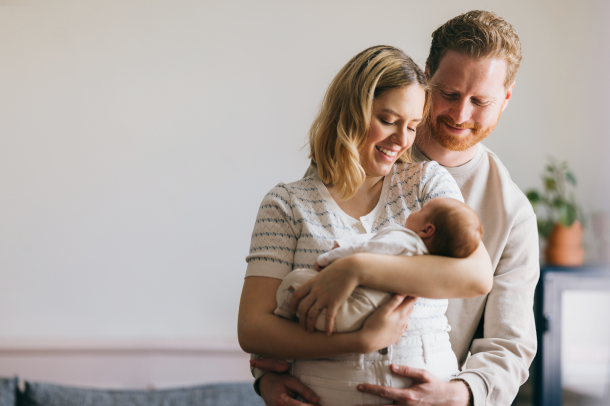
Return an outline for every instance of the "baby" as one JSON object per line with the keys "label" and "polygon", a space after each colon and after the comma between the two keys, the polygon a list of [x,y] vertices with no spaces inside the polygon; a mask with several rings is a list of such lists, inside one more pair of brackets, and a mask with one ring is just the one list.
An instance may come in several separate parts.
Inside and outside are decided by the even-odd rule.
{"label": "baby", "polygon": [[[334,249],[319,256],[316,265],[319,271],[338,259],[360,252],[407,256],[429,254],[460,258],[468,257],[479,245],[482,235],[482,228],[476,213],[467,205],[457,200],[449,198],[437,198],[427,203],[420,211],[412,213],[408,216],[404,227],[394,225],[383,228],[377,234],[362,234],[334,241]],[[361,328],[366,318],[391,297],[391,293],[359,285],[338,311],[333,332],[346,332],[355,331]],[[290,311],[290,303],[294,290],[318,274],[313,269],[296,269],[284,278],[276,294],[277,304],[274,314],[292,320],[296,320],[296,315]],[[316,324],[316,330],[325,331],[326,310],[319,315]],[[425,326],[420,326],[419,330],[430,330]],[[408,330],[412,330],[411,322]]]}

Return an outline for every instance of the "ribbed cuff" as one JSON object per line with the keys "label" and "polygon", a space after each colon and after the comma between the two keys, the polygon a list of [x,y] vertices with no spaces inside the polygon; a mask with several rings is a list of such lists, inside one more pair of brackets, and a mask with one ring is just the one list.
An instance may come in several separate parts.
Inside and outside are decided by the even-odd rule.
{"label": "ribbed cuff", "polygon": [[455,378],[465,381],[467,383],[472,394],[473,400],[472,404],[475,406],[484,406],[486,402],[488,391],[487,385],[483,378],[475,373],[469,372],[465,372],[460,374]]}

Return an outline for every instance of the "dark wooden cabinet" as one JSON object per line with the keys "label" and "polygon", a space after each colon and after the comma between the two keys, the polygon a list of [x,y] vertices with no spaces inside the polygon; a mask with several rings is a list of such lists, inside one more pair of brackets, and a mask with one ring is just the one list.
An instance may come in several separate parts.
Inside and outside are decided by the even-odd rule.
{"label": "dark wooden cabinet", "polygon": [[547,266],[542,268],[536,293],[534,310],[535,314],[538,339],[538,351],[533,366],[532,376],[534,383],[534,404],[543,406],[572,405],[587,406],[610,405],[610,268],[590,266],[576,268]]}

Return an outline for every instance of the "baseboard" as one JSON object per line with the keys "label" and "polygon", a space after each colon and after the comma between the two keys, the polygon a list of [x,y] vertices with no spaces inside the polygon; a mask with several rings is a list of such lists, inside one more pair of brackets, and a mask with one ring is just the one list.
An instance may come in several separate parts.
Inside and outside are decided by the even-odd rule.
{"label": "baseboard", "polygon": [[0,376],[19,376],[22,381],[42,381],[68,385],[107,388],[124,388],[143,389],[164,388],[223,382],[252,381],[248,363],[249,355],[243,352],[234,338],[176,338],[160,339],[156,338],[112,339],[103,338],[69,339],[0,339]]}
{"label": "baseboard", "polygon": [[205,338],[200,338],[69,338],[52,338],[42,339],[20,338],[0,339],[0,354],[27,352],[132,352],[172,352],[179,353],[183,352],[204,353],[243,353],[236,338]]}

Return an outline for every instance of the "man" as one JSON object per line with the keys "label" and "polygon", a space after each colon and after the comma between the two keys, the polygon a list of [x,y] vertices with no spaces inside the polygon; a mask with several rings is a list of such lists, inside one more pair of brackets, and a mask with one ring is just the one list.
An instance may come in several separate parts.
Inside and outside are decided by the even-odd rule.
{"label": "man", "polygon": [[[386,388],[368,384],[359,385],[359,390],[381,396],[396,404],[491,405],[510,405],[528,374],[528,368],[535,354],[537,345],[533,313],[533,296],[539,273],[537,228],[535,215],[525,196],[512,182],[506,169],[495,155],[479,143],[491,133],[511,98],[517,72],[521,58],[520,42],[512,26],[493,13],[484,11],[470,11],[451,20],[435,30],[425,71],[430,85],[431,109],[427,121],[418,128],[413,152],[415,160],[435,160],[447,168],[458,184],[466,201],[478,214],[484,229],[483,241],[490,255],[494,269],[494,286],[489,294],[478,298],[450,300],[447,316],[453,329],[450,334],[452,346],[459,360],[462,372],[449,384],[424,371],[393,365],[393,372],[413,378],[415,384],[409,389]],[[294,377],[270,372],[260,379],[260,389],[267,404],[304,405],[293,398],[298,394],[312,403],[317,400],[314,394]],[[254,361],[254,365],[270,370],[280,370],[287,367],[278,361],[261,359]]]}

